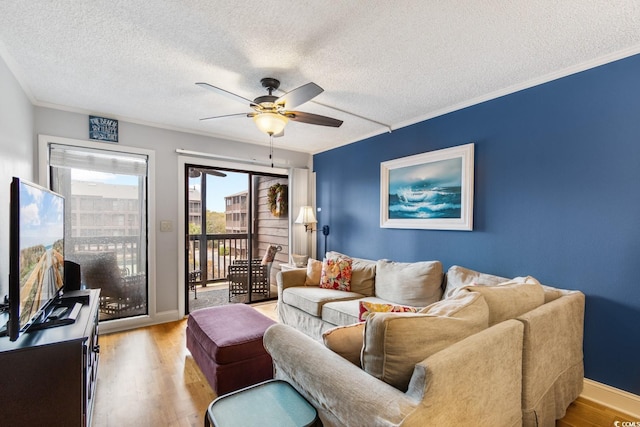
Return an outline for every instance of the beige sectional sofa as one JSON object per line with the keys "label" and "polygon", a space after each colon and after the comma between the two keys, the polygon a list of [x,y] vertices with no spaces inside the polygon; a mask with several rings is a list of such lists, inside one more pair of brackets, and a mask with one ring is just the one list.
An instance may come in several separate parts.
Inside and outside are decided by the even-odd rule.
{"label": "beige sectional sofa", "polygon": [[[321,288],[308,282],[307,272],[301,269],[278,273],[278,312],[282,323],[268,329],[263,342],[274,361],[276,377],[287,380],[316,407],[325,426],[445,426],[449,425],[552,426],[582,390],[583,378],[582,346],[584,315],[584,297],[582,293],[543,286],[532,278],[509,279],[454,266],[443,275],[440,262],[402,263],[354,259],[350,292]],[[408,305],[411,300],[418,311],[414,313],[373,313],[363,322],[358,322],[360,301]]]}
{"label": "beige sectional sofa", "polygon": [[392,303],[417,307],[424,307],[441,299],[443,273],[440,261],[428,261],[412,263],[401,263],[384,260],[376,261],[354,258],[352,264],[351,288],[349,292],[320,288],[317,283],[310,283],[305,270],[292,270],[277,276],[278,290],[278,314],[281,322],[291,325],[317,340],[321,340],[324,332],[337,326],[357,323],[359,316],[359,301],[366,301],[376,303]]}

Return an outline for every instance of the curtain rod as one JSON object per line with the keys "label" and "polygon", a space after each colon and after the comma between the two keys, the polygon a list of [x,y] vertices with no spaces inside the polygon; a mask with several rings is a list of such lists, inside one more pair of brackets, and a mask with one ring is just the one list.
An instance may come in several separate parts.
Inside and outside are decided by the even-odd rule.
{"label": "curtain rod", "polygon": [[[253,164],[263,166],[267,166],[271,167],[271,162],[264,161],[260,161],[255,159],[249,159],[237,157],[220,155],[203,152],[189,150],[178,148],[175,152],[180,155],[187,155],[207,158],[215,160],[230,161],[248,164]],[[274,167],[288,169],[292,167],[291,165],[284,163],[274,163]]]}

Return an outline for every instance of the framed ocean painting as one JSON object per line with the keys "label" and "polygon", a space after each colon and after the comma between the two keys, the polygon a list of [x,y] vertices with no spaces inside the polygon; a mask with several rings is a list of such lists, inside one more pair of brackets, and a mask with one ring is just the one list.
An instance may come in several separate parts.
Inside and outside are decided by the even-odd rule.
{"label": "framed ocean painting", "polygon": [[473,226],[474,153],[474,144],[470,143],[465,145],[414,155],[381,163],[381,193],[380,226],[386,228],[429,229],[452,230],[472,230]]}

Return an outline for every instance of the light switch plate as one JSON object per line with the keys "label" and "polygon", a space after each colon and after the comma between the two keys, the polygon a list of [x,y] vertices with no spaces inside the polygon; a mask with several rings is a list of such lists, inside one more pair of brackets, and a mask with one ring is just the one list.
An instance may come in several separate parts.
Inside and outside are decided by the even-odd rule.
{"label": "light switch plate", "polygon": [[163,232],[168,232],[172,231],[172,221],[167,220],[164,220],[160,221],[160,231]]}

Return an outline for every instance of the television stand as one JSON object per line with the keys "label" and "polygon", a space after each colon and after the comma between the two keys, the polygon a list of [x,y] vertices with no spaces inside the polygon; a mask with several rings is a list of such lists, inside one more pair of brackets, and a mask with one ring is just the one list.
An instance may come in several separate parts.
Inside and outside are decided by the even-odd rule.
{"label": "television stand", "polygon": [[96,387],[97,374],[99,355],[98,314],[100,290],[83,290],[66,293],[61,299],[61,303],[70,307],[67,311],[70,317],[78,309],[74,323],[36,330],[30,330],[23,334],[15,341],[10,341],[8,336],[0,338],[0,403],[2,407],[0,424],[14,426],[39,425],[90,426]]}

